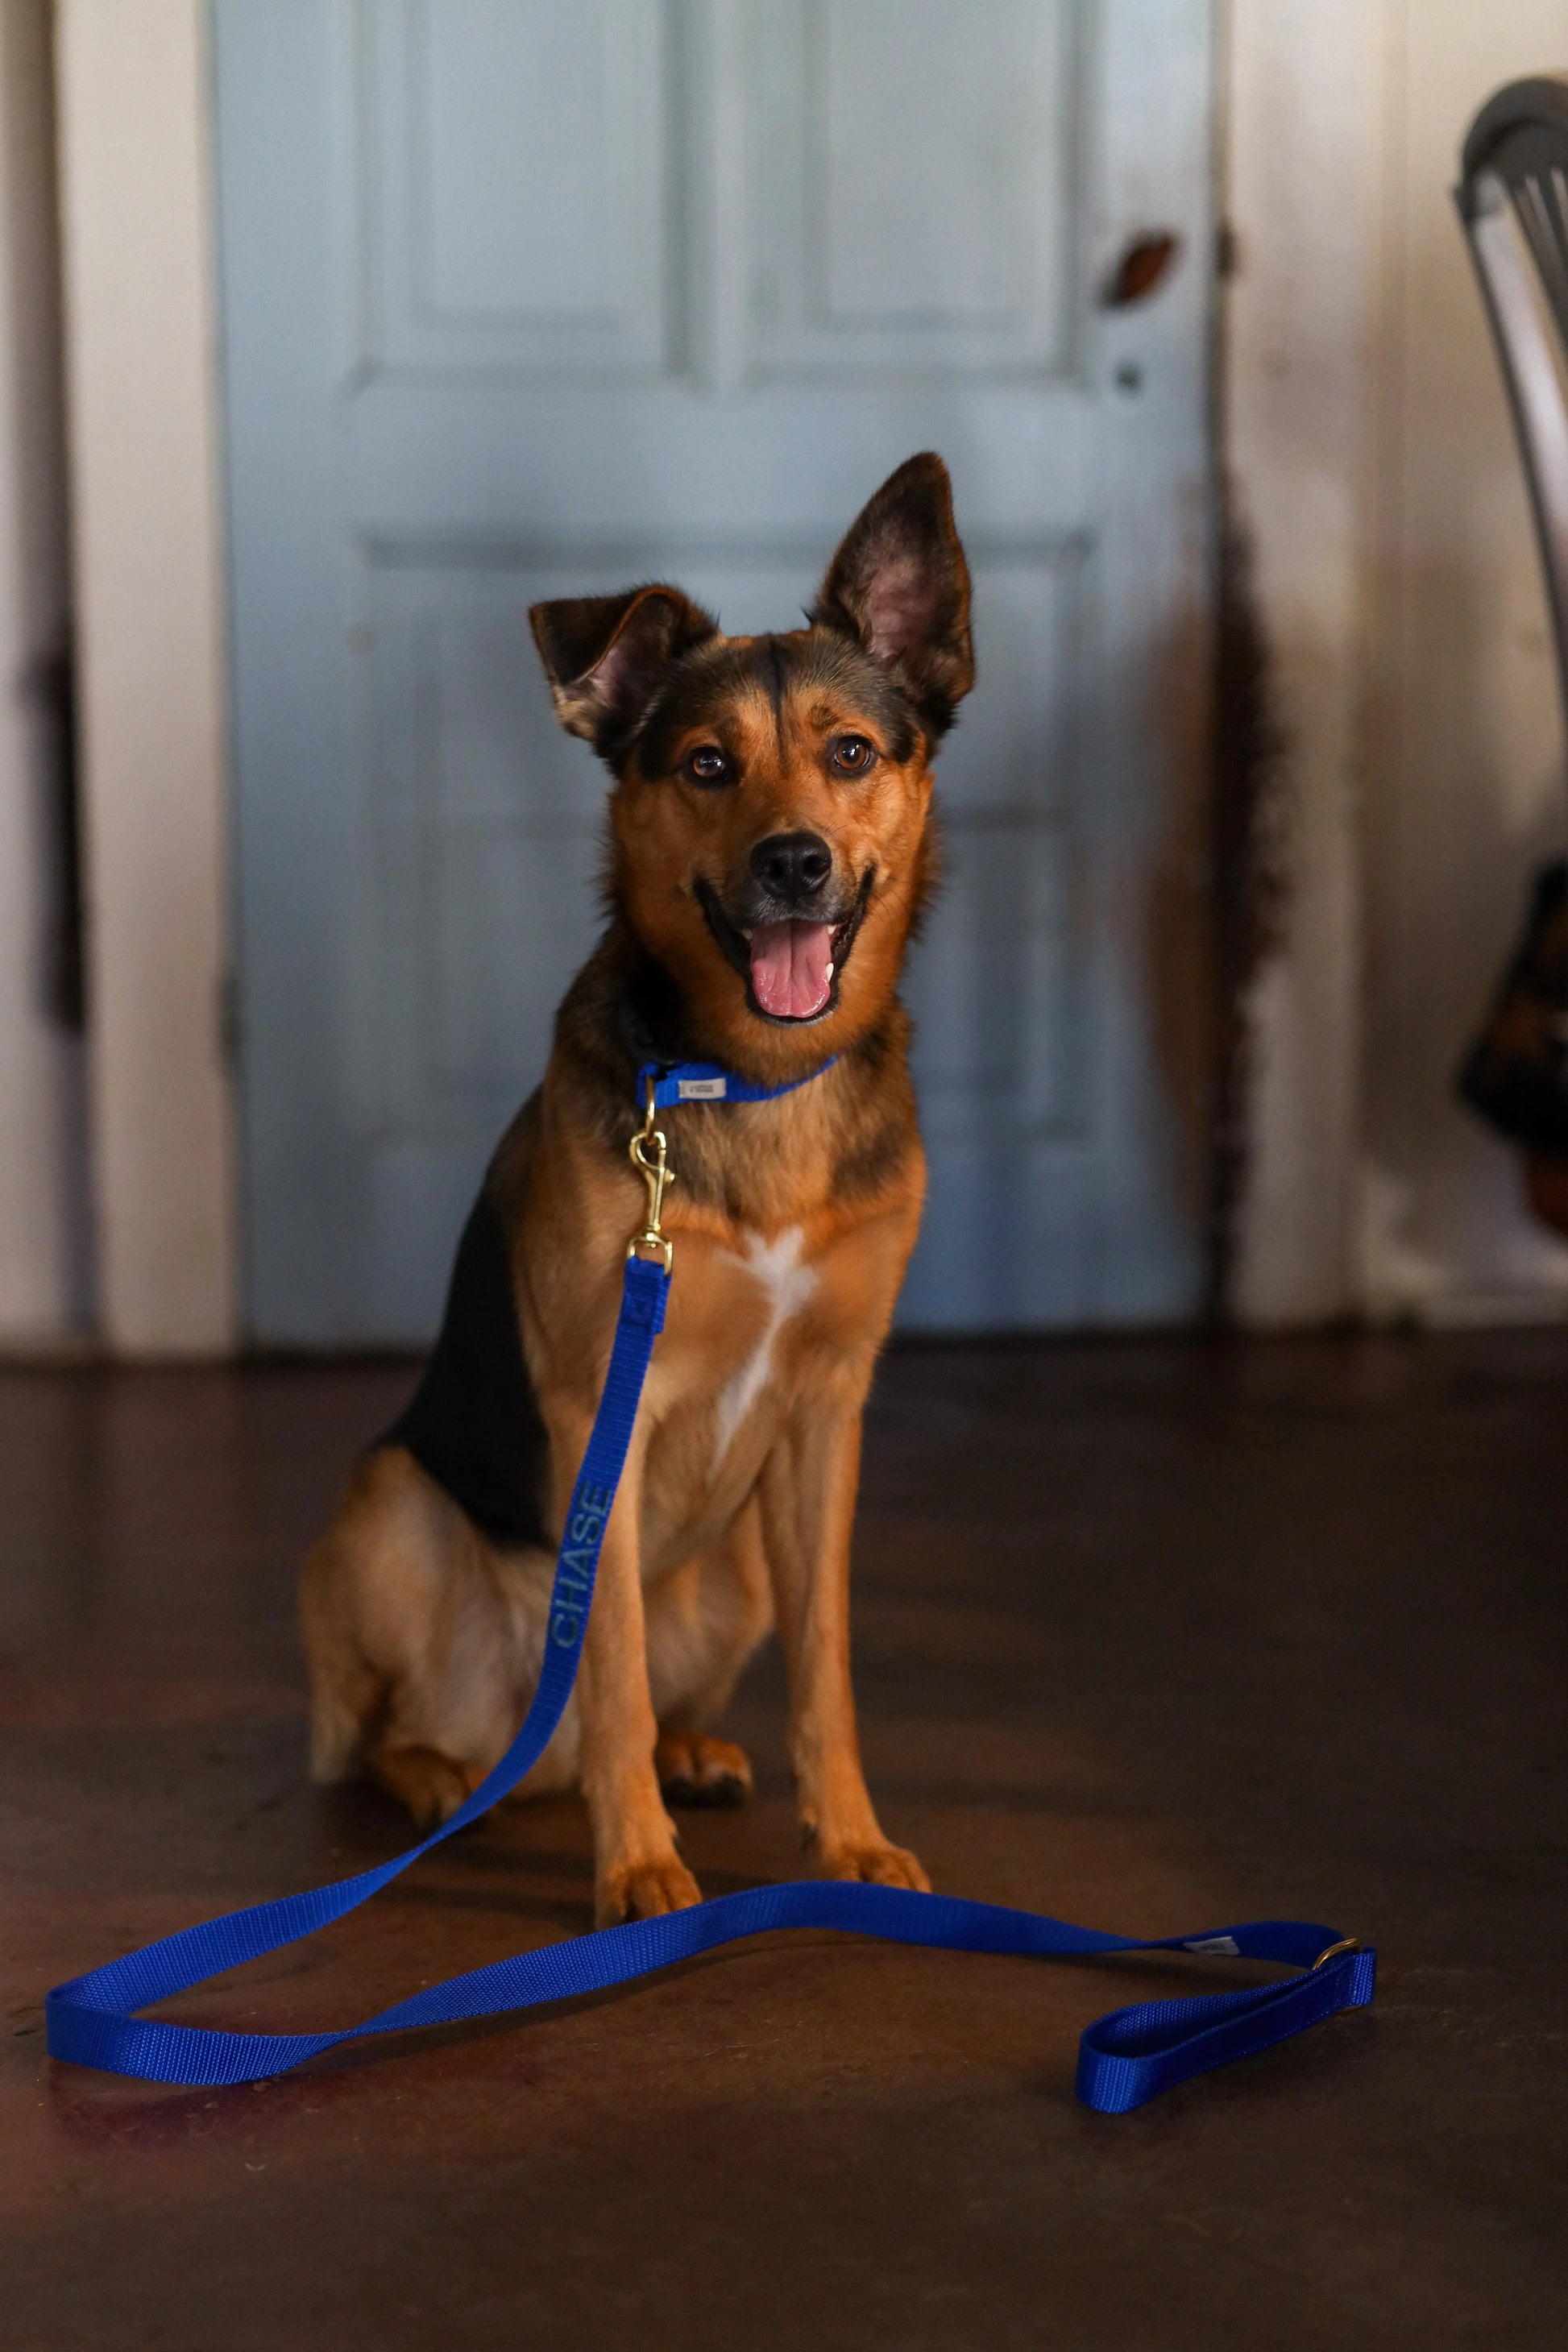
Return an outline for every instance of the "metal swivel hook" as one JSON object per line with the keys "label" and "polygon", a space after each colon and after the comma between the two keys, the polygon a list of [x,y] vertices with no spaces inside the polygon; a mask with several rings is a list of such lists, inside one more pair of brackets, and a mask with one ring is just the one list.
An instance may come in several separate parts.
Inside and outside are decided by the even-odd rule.
{"label": "metal swivel hook", "polygon": [[655,1082],[651,1076],[647,1080],[647,1109],[643,1127],[630,1139],[629,1156],[647,1188],[647,1224],[631,1238],[626,1255],[635,1257],[642,1247],[657,1248],[662,1255],[667,1274],[672,1265],[673,1244],[661,1231],[661,1213],[665,1192],[677,1181],[674,1171],[668,1167],[667,1137],[656,1124]]}

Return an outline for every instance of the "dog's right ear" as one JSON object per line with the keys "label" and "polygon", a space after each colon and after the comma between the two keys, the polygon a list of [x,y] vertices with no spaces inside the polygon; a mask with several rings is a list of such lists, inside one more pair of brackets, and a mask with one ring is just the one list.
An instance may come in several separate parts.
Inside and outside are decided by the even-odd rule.
{"label": "dog's right ear", "polygon": [[626,744],[649,709],[673,660],[717,633],[716,620],[671,585],[651,583],[610,596],[565,599],[536,604],[530,612],[531,625],[561,724],[608,758]]}
{"label": "dog's right ear", "polygon": [[970,625],[971,583],[954,521],[950,478],[941,457],[928,451],[910,458],[888,478],[858,517],[833,558],[810,619],[856,637],[872,659],[900,680],[910,692],[934,740],[946,732],[956,705],[973,686],[975,672]]}

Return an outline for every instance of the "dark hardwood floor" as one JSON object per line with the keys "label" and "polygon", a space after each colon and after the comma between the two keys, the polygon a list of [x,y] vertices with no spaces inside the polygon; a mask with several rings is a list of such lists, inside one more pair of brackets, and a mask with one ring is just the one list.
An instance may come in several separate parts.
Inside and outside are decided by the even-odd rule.
{"label": "dark hardwood floor", "polygon": [[[216,2094],[132,2085],[46,2060],[41,2002],[47,1984],[189,1920],[364,1864],[406,1843],[402,1822],[372,1793],[307,1787],[291,1573],[352,1455],[407,1392],[407,1369],[361,1365],[0,1371],[0,2340],[16,2352],[359,2352],[471,2347],[1065,2347],[1065,2352],[1560,2347],[1568,2268],[1563,2150],[1564,1566],[1568,1557],[1568,1331],[1205,1346],[1170,1340],[905,1349],[888,1363],[872,1413],[858,1548],[858,1675],[870,1778],[890,1832],[919,1848],[940,1886],[1152,1935],[1279,1913],[1335,1921],[1381,1947],[1379,2003],[1118,2120],[1087,2114],[1070,2094],[1078,2031],[1100,2011],[1173,1980],[1153,1966],[1055,1967],[801,1937],[740,1948],[631,1992],[346,2053],[266,2086]],[[295,2026],[347,2021],[430,1979],[589,1923],[589,1851],[579,1807],[560,1801],[513,1811],[458,1841],[317,1942],[177,2005],[188,2020]],[[747,1681],[732,1719],[755,1753],[760,1793],[745,1812],[688,1817],[686,1853],[709,1892],[800,1872],[783,1760],[781,1678],[770,1655]]]}

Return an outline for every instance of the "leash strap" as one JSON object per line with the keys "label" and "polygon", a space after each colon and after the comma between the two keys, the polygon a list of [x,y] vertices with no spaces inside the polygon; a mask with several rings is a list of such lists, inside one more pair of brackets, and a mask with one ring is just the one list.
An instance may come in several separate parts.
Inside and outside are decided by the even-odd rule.
{"label": "leash strap", "polygon": [[639,1108],[644,1107],[646,1081],[653,1079],[653,1108],[670,1108],[690,1101],[763,1102],[786,1095],[811,1083],[837,1063],[837,1055],[805,1076],[773,1087],[750,1081],[714,1064],[699,1062],[669,1064],[650,1061],[641,1066],[637,1074]]}
{"label": "leash strap", "polygon": [[[625,1265],[622,1300],[605,1389],[568,1512],[555,1572],[540,1683],[524,1722],[502,1759],[443,1826],[398,1857],[340,1882],[240,1910],[154,1942],[53,1990],[45,2002],[49,2054],[148,2080],[196,2084],[238,2083],[284,2072],[344,2040],[415,2021],[409,2004],[345,2032],[295,2036],[226,2033],[141,2021],[132,2012],[331,1924],[363,1904],[430,1849],[479,1818],[510,1791],[542,1754],[564,1708],[575,1678],[604,1533],[624,1465],[654,1340],[663,1325],[669,1277],[662,1264],[632,1256]],[[430,1989],[437,2006],[424,2021],[484,2013],[464,2004],[467,1988],[496,1972],[486,1970]],[[503,1968],[526,1968],[528,1956]],[[590,1970],[575,1990],[595,1981]]]}
{"label": "leash strap", "polygon": [[624,1983],[742,1937],[784,1928],[828,1928],[940,1948],[1059,1958],[1167,1950],[1284,1963],[1300,1973],[1259,1989],[1133,2004],[1103,2016],[1081,2037],[1077,2095],[1099,2112],[1124,2113],[1188,2077],[1269,2046],[1339,2011],[1373,2000],[1376,1955],[1314,1923],[1266,1920],[1194,1936],[1145,1940],[1118,1937],[1012,1908],[868,1885],[805,1881],[755,1888],[662,1916],[569,1939],[440,1982],[356,2025],[319,2033],[282,2034],[201,2029],[140,2018],[135,2012],[342,1918],[437,1845],[479,1819],[513,1789],[542,1754],[567,1703],[577,1672],[602,1543],[624,1466],[654,1341],[664,1322],[669,1279],[667,1264],[632,1255],[625,1265],[622,1301],[603,1396],[568,1512],[555,1571],[541,1679],[524,1722],[505,1756],[445,1825],[398,1857],[339,1882],[246,1908],[165,1937],[55,1988],[46,1997],[47,2045],[51,2057],[152,2082],[223,2086],[279,2075],[346,2042],[526,2008]]}

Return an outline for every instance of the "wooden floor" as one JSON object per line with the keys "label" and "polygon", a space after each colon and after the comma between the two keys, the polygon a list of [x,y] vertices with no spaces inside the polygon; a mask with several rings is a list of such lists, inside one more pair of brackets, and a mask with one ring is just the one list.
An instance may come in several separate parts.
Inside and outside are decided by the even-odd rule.
{"label": "wooden floor", "polygon": [[[870,1778],[890,1832],[918,1847],[942,1887],[1153,1935],[1283,1912],[1338,1923],[1382,1948],[1379,2003],[1119,2120],[1088,2115],[1070,2093],[1078,2032],[1100,2011],[1172,1981],[1163,1967],[1064,1968],[802,1937],[744,1947],[631,1992],[344,2055],[269,2085],[219,2094],[132,2086],[46,2061],[40,2011],[47,1984],[202,1916],[368,1864],[405,1842],[400,1821],[371,1793],[308,1788],[290,1574],[354,1451],[401,1402],[408,1373],[383,1366],[0,1373],[0,2338],[10,2352],[283,2352],[626,2347],[1217,2352],[1562,2346],[1568,2252],[1563,2117],[1568,1333],[1237,1347],[1149,1342],[909,1349],[889,1362],[874,1408],[858,1548],[858,1670]],[[365,2013],[425,1980],[589,1924],[587,1843],[578,1806],[556,1801],[485,1824],[318,1942],[178,2006],[190,2021],[321,2026]],[[760,1795],[742,1814],[689,1817],[686,1852],[710,1893],[797,1873],[771,1657],[746,1685],[734,1718],[755,1749]]]}

